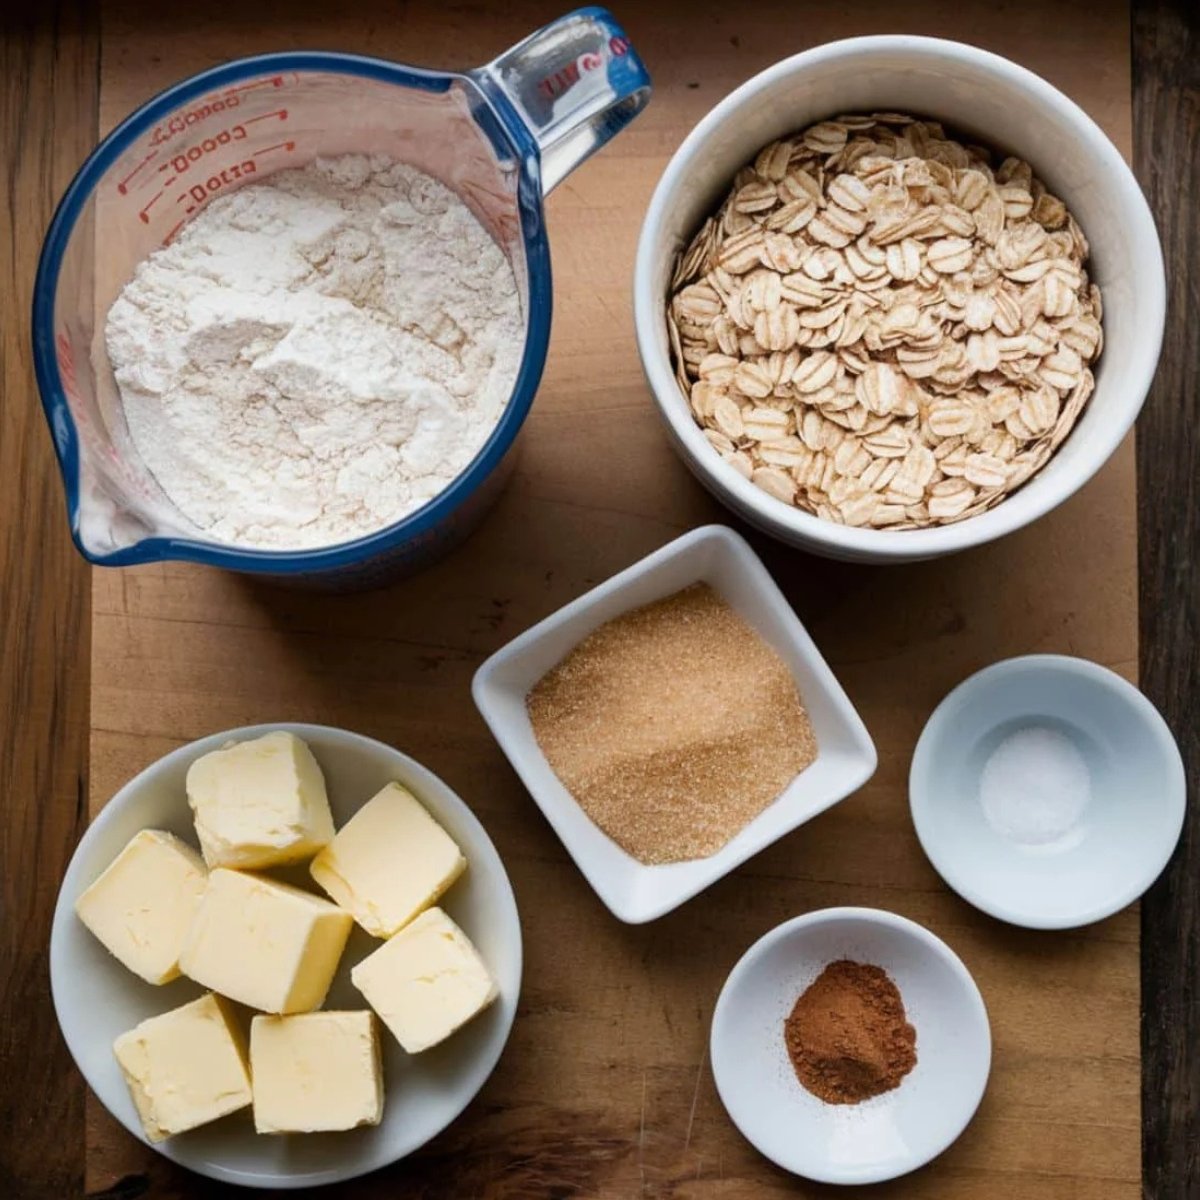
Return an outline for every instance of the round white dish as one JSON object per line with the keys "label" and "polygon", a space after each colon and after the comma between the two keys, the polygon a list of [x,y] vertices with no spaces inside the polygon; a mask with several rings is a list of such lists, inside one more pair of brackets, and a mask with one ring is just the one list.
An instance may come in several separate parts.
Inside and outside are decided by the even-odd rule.
{"label": "round white dish", "polygon": [[[864,1184],[893,1179],[924,1165],[950,1146],[970,1121],[984,1093],[990,1069],[991,1039],[986,1007],[966,966],[943,941],[914,922],[887,912],[863,908],[832,908],[799,916],[774,928],[750,947],[730,973],[717,1002],[711,1029],[711,1059],[718,1092],[738,1130],[763,1154],[784,1169],[814,1181],[841,1184]],[[896,1089],[857,1105],[830,1105],[805,1090],[796,1078],[784,1045],[783,1025],[796,999],[830,962],[845,958],[881,966],[896,983],[916,1033],[917,1064]]]}
{"label": "round white dish", "polygon": [[[51,984],[57,1016],[69,1049],[94,1094],[135,1137],[147,1140],[111,1050],[114,1038],[147,1017],[170,1010],[202,994],[203,989],[185,978],[159,988],[145,983],[112,958],[73,913],[74,902],[140,828],[165,829],[196,845],[184,785],[187,767],[198,757],[233,739],[244,740],[278,729],[291,731],[310,745],[325,775],[335,825],[339,827],[384,784],[395,779],[410,788],[460,846],[470,865],[444,898],[443,906],[474,942],[498,981],[499,997],[483,1014],[441,1045],[418,1056],[407,1056],[386,1028],[380,1027],[386,1091],[382,1124],[341,1133],[282,1136],[256,1135],[248,1109],[152,1146],[184,1167],[224,1182],[267,1188],[296,1188],[347,1180],[403,1158],[443,1130],[461,1113],[492,1072],[505,1045],[515,1013],[522,971],[522,942],[516,904],[505,869],[487,833],[463,801],[436,776],[403,753],[365,736],[324,726],[282,723],[229,730],[184,746],[151,765],[117,793],[85,833],[64,876],[53,921],[50,951]],[[363,1009],[367,1003],[349,981],[350,967],[381,943],[355,926],[324,1008]]]}
{"label": "round white dish", "polygon": [[[982,544],[1024,526],[1058,506],[1101,469],[1138,415],[1154,374],[1163,335],[1165,286],[1161,247],[1145,197],[1118,150],[1084,111],[1042,78],[1006,59],[970,46],[933,38],[889,34],[831,42],[776,63],[733,91],[698,123],[671,159],[652,198],[637,246],[634,288],[635,326],[644,370],[674,446],[699,480],[741,517],[783,541],[828,557],[867,562],[895,562],[931,558]],[[1096,389],[1074,430],[1050,463],[1021,489],[988,512],[953,525],[903,532],[854,528],[823,520],[773,498],[740,476],[715,453],[695,423],[672,371],[665,321],[665,301],[676,255],[725,194],[736,171],[766,143],[833,114],[882,109],[928,115],[1024,158],[1076,216],[1091,244],[1090,273],[1103,290],[1105,349],[1096,369]]]}
{"label": "round white dish", "polygon": [[[949,886],[977,908],[1010,923],[1040,929],[1073,928],[1103,919],[1137,899],[1162,872],[1179,838],[1185,813],[1186,785],[1181,757],[1172,735],[1157,710],[1134,686],[1102,666],[1070,656],[1037,655],[1005,660],[976,673],[948,694],[931,716],[918,741],[910,771],[910,799],[916,831],[927,856]],[[1090,779],[1090,799],[1076,822],[1053,841],[1029,845],[1002,834],[988,821],[980,800],[980,779],[987,759],[1009,735],[1028,727],[1046,727],[1068,738],[1085,761]]]}

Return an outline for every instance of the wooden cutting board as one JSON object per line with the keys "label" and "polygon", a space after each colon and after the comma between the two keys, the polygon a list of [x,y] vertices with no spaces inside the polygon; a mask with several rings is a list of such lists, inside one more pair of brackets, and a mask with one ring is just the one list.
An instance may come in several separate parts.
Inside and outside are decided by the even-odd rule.
{"label": "wooden cutting board", "polygon": [[[481,531],[456,555],[417,578],[371,594],[317,597],[179,564],[94,574],[91,800],[93,812],[133,773],[182,742],[242,723],[299,720],[341,725],[394,743],[445,777],[486,824],[512,876],[526,937],[525,988],[511,1041],[496,1073],[464,1117],[423,1152],[390,1170],[325,1194],[361,1197],[757,1197],[831,1195],[780,1173],[745,1144],[720,1107],[705,1054],[712,1006],[726,973],[749,944],[782,919],[836,903],[878,906],[912,917],[945,938],[974,972],[990,1009],[996,1048],[990,1088],[973,1126],[938,1163],[908,1180],[860,1194],[950,1200],[1132,1200],[1139,1195],[1138,919],[1132,910],[1079,933],[1044,935],[1004,927],[950,895],[923,857],[910,825],[905,783],[913,743],[932,708],[963,677],[993,660],[1034,651],[1079,654],[1133,677],[1137,654],[1134,470],[1131,444],[1060,511],[1002,543],[937,563],[874,569],[821,562],[750,535],[863,715],[879,747],[880,769],[869,785],[675,913],[645,928],[621,926],[593,895],[503,759],[469,700],[470,676],[486,654],[595,583],[699,522],[733,520],[702,492],[670,450],[652,410],[635,351],[629,300],[635,240],[650,193],[669,156],[697,119],[734,86],[783,55],[841,36],[900,29],[976,42],[1036,69],[1084,106],[1127,154],[1130,146],[1129,17],[1124,3],[998,4],[985,0],[839,5],[671,3],[641,6],[614,4],[655,78],[655,100],[632,128],[558,188],[548,206],[557,296],[551,354],[511,485]],[[211,3],[149,15],[133,2],[104,7],[101,122],[105,130],[163,85],[231,56],[314,45],[459,68],[488,59],[560,10],[547,4],[355,4]],[[103,1193],[129,1176],[147,1176],[152,1197],[219,1194],[133,1141],[92,1100],[88,1128],[88,1190]]]}

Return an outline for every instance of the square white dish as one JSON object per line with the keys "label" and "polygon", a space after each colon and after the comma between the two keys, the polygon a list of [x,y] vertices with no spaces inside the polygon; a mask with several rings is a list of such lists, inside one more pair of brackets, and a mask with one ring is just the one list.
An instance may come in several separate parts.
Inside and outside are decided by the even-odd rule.
{"label": "square white dish", "polygon": [[[473,698],[499,745],[586,878],[610,910],[623,921],[635,924],[656,919],[687,901],[758,852],[861,787],[873,774],[878,759],[871,737],[840,684],[758,556],[740,535],[722,525],[710,525],[693,530],[604,582],[520,635],[483,663],[473,679]],[[818,745],[817,759],[788,785],[780,796],[718,852],[704,859],[647,867],[628,854],[593,823],[555,774],[537,744],[526,707],[527,692],[586,636],[604,623],[632,609],[657,601],[697,582],[709,583],[776,651],[790,668],[812,722]]]}

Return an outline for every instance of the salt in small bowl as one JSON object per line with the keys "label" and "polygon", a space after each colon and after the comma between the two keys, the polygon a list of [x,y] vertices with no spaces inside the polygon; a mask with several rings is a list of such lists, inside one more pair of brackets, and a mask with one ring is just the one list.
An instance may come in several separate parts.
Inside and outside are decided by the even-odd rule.
{"label": "salt in small bowl", "polygon": [[[947,884],[977,908],[1012,924],[1039,929],[1072,928],[1095,922],[1122,909],[1146,891],[1166,865],[1181,833],[1186,801],[1185,775],[1177,746],[1161,715],[1135,687],[1105,667],[1070,656],[1039,655],[1010,659],[985,668],[955,688],[934,711],[918,741],[910,770],[910,801],[916,831],[928,858]],[[1010,762],[1000,775],[1028,792],[1040,773],[1058,780],[1040,823],[1024,797],[1024,815],[1016,827],[997,820],[995,804],[989,814],[981,798],[981,781],[990,759],[1016,735],[1029,730],[1044,730],[1041,741],[1027,741],[1028,763]],[[1089,781],[1082,804],[1073,776],[1082,759]],[[1020,817],[1022,797],[1013,795],[1011,810]]]}

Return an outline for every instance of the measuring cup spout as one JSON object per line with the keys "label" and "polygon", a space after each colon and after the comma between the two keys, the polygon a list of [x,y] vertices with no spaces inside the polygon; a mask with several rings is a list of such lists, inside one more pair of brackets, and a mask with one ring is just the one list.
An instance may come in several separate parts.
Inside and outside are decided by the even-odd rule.
{"label": "measuring cup spout", "polygon": [[596,6],[574,11],[539,30],[489,64],[471,73],[518,144],[533,140],[539,153],[542,194],[547,194],[578,165],[603,146],[644,108],[651,94],[651,78],[623,30],[609,12]]}

